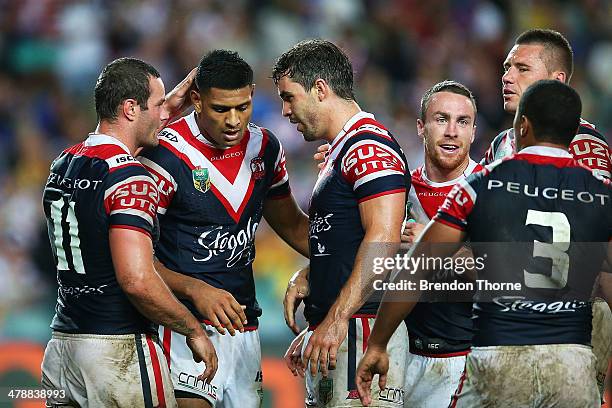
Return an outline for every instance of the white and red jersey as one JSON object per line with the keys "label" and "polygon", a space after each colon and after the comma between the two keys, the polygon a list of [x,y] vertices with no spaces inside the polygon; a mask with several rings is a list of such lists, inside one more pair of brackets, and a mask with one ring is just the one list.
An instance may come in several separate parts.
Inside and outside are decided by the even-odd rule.
{"label": "white and red jersey", "polygon": [[[162,131],[159,136],[160,142],[159,146],[144,152],[139,159],[155,178],[160,191],[159,217],[160,225],[160,238],[156,248],[156,257],[170,269],[194,277],[231,293],[240,304],[247,306],[246,313],[250,325],[255,325],[262,312],[256,301],[252,265],[255,255],[255,233],[261,219],[264,200],[288,197],[290,192],[284,154],[280,141],[268,130],[250,123],[240,144],[224,150],[213,147],[200,132],[193,113],[178,120]],[[191,304],[185,302],[186,306],[199,318],[203,319]]]}
{"label": "white and red jersey", "polygon": [[412,204],[411,214],[415,221],[422,224],[426,224],[433,218],[444,201],[447,195],[452,189],[456,183],[473,173],[477,172],[483,169],[481,165],[470,159],[468,166],[460,176],[453,180],[442,182],[435,182],[428,179],[426,173],[424,165],[412,171],[411,176],[412,188],[409,194],[409,200]]}
{"label": "white and red jersey", "polygon": [[[595,171],[595,173],[608,178],[612,178],[612,165],[611,152],[608,144],[604,136],[596,130],[595,126],[582,118],[576,135],[569,146],[569,153],[580,163]],[[495,137],[481,162],[482,165],[486,165],[503,158],[508,157],[516,153],[516,145],[514,129],[510,128],[502,132]]]}

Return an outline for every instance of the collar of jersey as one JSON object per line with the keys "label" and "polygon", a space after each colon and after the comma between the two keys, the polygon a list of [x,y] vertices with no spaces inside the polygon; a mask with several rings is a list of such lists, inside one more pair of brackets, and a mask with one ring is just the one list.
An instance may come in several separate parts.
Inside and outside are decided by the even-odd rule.
{"label": "collar of jersey", "polygon": [[185,117],[185,120],[188,126],[190,131],[195,139],[215,149],[219,149],[202,134],[197,124],[195,117],[195,111]]}
{"label": "collar of jersey", "polygon": [[470,158],[468,165],[462,174],[452,180],[441,182],[435,182],[429,179],[426,174],[425,165],[421,166],[421,176],[424,182],[428,185],[434,187],[444,187],[454,185],[458,183],[461,180],[473,173],[474,169],[478,164]]}
{"label": "collar of jersey", "polygon": [[572,158],[572,155],[566,150],[559,148],[552,147],[548,146],[530,146],[522,149],[518,154],[529,154],[543,156],[565,158]]}
{"label": "collar of jersey", "polygon": [[104,134],[91,132],[93,133],[89,133],[88,138],[84,141],[84,146],[90,147],[102,145],[107,144],[111,144],[116,145],[120,147],[124,150],[131,156],[129,149],[126,145],[116,138],[112,136]]}
{"label": "collar of jersey", "polygon": [[346,140],[346,136],[352,129],[357,122],[363,119],[375,119],[374,115],[370,113],[363,111],[359,111],[348,120],[345,124],[341,130],[332,141],[330,148],[327,155],[331,155],[334,150],[341,145]]}

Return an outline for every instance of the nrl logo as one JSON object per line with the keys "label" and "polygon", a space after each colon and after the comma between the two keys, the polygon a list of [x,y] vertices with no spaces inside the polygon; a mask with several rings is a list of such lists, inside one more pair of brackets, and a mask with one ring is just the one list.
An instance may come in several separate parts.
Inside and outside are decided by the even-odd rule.
{"label": "nrl logo", "polygon": [[194,188],[199,191],[205,193],[210,189],[211,183],[209,173],[207,168],[198,168],[192,170],[192,175]]}
{"label": "nrl logo", "polygon": [[257,157],[253,159],[252,159],[250,163],[250,165],[251,171],[255,179],[260,179],[264,177],[265,172],[265,168],[263,159],[261,157]]}

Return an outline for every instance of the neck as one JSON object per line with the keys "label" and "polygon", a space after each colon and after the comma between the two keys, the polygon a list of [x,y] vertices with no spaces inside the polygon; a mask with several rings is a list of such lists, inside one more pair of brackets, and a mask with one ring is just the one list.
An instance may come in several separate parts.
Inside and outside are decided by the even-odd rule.
{"label": "neck", "polygon": [[568,150],[570,146],[548,142],[536,142],[528,145],[522,146],[521,146],[520,150],[521,150],[527,147],[535,146],[539,146],[556,148],[564,150]]}
{"label": "neck", "polygon": [[328,115],[329,118],[328,129],[324,139],[331,143],[343,128],[348,121],[356,114],[361,111],[359,105],[353,100],[349,101],[340,99],[329,108]]}
{"label": "neck", "polygon": [[95,133],[99,133],[107,135],[115,138],[127,146],[129,150],[131,155],[135,155],[138,148],[135,138],[127,128],[127,127],[118,122],[111,122],[107,120],[101,120],[95,130]]}
{"label": "neck", "polygon": [[426,175],[428,179],[434,182],[439,183],[445,182],[453,180],[457,178],[464,173],[467,168],[469,164],[469,157],[466,157],[465,161],[458,166],[452,169],[447,169],[436,166],[427,156],[425,159],[425,167]]}

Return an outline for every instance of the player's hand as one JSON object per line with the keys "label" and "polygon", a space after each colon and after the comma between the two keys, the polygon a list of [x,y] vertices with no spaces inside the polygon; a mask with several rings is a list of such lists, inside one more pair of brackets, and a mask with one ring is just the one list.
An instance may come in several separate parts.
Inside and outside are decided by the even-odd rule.
{"label": "player's hand", "polygon": [[425,225],[419,223],[413,222],[407,222],[401,235],[401,243],[407,243],[411,244],[415,242],[424,229]]}
{"label": "player's hand", "polygon": [[317,368],[319,368],[323,377],[328,377],[328,370],[334,370],[336,367],[336,362],[337,352],[341,344],[346,337],[348,332],[348,320],[343,319],[339,319],[329,322],[326,318],[316,329],[310,338],[303,355],[303,362],[305,365],[309,364],[311,374],[315,376],[317,372]]}
{"label": "player's hand", "polygon": [[317,168],[322,169],[324,165],[325,157],[325,153],[330,149],[330,145],[326,143],[322,145],[317,148],[317,152],[313,155],[313,159],[317,162]]}
{"label": "player's hand", "polygon": [[291,343],[284,356],[285,363],[290,370],[294,376],[298,376],[304,377],[306,367],[303,362],[301,358],[301,351],[303,343],[307,331],[305,328],[301,333],[297,335]]}
{"label": "player's hand", "polygon": [[308,296],[310,291],[309,282],[306,276],[308,272],[308,267],[297,271],[289,281],[287,287],[283,302],[284,308],[284,316],[287,325],[296,335],[301,332],[295,321],[295,311],[304,298]]}
{"label": "player's hand", "polygon": [[163,107],[168,113],[170,118],[171,119],[179,114],[192,104],[189,94],[191,89],[195,89],[195,80],[197,68],[193,68],[185,78],[179,83],[166,95]]}
{"label": "player's hand", "polygon": [[246,306],[241,306],[229,292],[219,289],[200,281],[201,286],[190,299],[198,312],[207,318],[219,333],[224,336],[226,327],[232,337],[235,335],[236,329],[242,333],[247,320],[244,310]]}
{"label": "player's hand", "polygon": [[368,346],[367,350],[360,362],[357,369],[356,378],[356,383],[361,402],[364,406],[368,406],[372,402],[371,389],[373,378],[375,374],[379,374],[379,389],[382,390],[386,388],[386,379],[389,368],[389,358],[385,349]]}
{"label": "player's hand", "polygon": [[186,340],[187,345],[192,352],[194,361],[199,362],[203,361],[206,367],[204,372],[197,378],[207,383],[210,383],[214,377],[218,367],[218,361],[215,349],[212,343],[203,330],[201,332],[193,336],[187,337]]}

